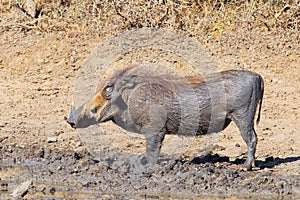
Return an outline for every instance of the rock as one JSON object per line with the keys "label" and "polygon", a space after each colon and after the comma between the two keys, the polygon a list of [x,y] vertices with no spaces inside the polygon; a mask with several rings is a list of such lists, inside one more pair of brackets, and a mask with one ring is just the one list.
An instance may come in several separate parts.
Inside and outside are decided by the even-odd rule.
{"label": "rock", "polygon": [[28,191],[30,187],[32,184],[32,180],[27,180],[29,181],[24,182],[16,187],[11,195],[12,196],[15,198],[24,197]]}
{"label": "rock", "polygon": [[8,139],[8,136],[4,136],[6,137],[1,137],[0,140],[0,142],[2,142],[7,139]]}
{"label": "rock", "polygon": [[73,174],[76,173],[74,174],[79,173],[80,170],[78,168],[74,168],[71,172],[71,174]]}
{"label": "rock", "polygon": [[56,188],[55,187],[51,187],[49,190],[50,194],[54,195],[56,191]]}
{"label": "rock", "polygon": [[47,140],[48,143],[52,143],[57,142],[57,138],[55,137],[48,137]]}
{"label": "rock", "polygon": [[0,128],[2,128],[6,126],[8,124],[5,122],[0,122]]}
{"label": "rock", "polygon": [[74,145],[77,147],[79,147],[83,146],[82,142],[78,142]]}
{"label": "rock", "polygon": [[96,157],[95,156],[92,160],[96,163],[98,163],[102,160],[100,158]]}

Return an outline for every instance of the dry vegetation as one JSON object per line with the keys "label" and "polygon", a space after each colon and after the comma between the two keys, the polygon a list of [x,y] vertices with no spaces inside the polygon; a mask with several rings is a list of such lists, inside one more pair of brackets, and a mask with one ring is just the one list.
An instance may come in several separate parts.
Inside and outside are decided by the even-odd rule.
{"label": "dry vegetation", "polygon": [[135,1],[111,0],[85,0],[81,1],[69,0],[1,0],[0,14],[1,18],[0,25],[2,31],[13,29],[21,31],[38,31],[42,32],[63,31],[73,30],[80,31],[96,32],[101,35],[107,33],[113,33],[117,31],[139,27],[166,27],[172,29],[185,31],[192,35],[198,35],[205,36],[215,34],[223,34],[242,29],[246,31],[256,30],[282,32],[280,31],[299,32],[300,28],[300,2],[296,0],[281,1],[275,0],[246,1],[228,0],[193,0],[187,1],[167,0],[145,1],[139,0]]}

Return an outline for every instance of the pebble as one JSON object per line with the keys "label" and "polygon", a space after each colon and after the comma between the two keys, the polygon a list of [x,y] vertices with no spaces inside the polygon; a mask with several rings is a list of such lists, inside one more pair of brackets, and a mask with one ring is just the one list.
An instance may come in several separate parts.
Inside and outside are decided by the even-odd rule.
{"label": "pebble", "polygon": [[1,137],[0,140],[0,142],[2,142],[10,137],[6,136],[5,137]]}
{"label": "pebble", "polygon": [[92,160],[96,163],[98,163],[102,160],[100,158],[96,157],[95,156]]}
{"label": "pebble", "polygon": [[28,191],[30,187],[32,184],[32,180],[27,180],[29,181],[24,182],[16,187],[11,195],[12,196],[15,198],[24,197]]}
{"label": "pebble", "polygon": [[56,188],[54,187],[50,187],[49,189],[49,193],[52,195],[54,195],[56,191]]}
{"label": "pebble", "polygon": [[78,142],[74,145],[77,147],[83,146],[82,142]]}
{"label": "pebble", "polygon": [[47,140],[48,143],[52,143],[57,142],[57,138],[55,137],[48,137]]}
{"label": "pebble", "polygon": [[2,128],[6,126],[8,124],[5,122],[0,122],[0,128]]}

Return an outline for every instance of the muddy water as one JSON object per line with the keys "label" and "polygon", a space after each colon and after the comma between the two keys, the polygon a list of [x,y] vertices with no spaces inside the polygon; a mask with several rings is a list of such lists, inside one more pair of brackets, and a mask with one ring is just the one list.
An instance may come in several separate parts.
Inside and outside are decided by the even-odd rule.
{"label": "muddy water", "polygon": [[258,168],[255,171],[249,172],[240,169],[239,161],[231,161],[226,157],[221,157],[217,155],[206,155],[202,157],[195,158],[190,161],[178,161],[165,159],[158,165],[151,169],[139,168],[127,161],[126,156],[133,157],[130,155],[120,153],[120,158],[116,158],[107,162],[95,159],[85,150],[78,152],[71,150],[48,149],[37,146],[23,147],[12,147],[2,146],[0,149],[2,157],[0,171],[1,182],[0,189],[1,199],[14,199],[12,195],[22,183],[30,182],[20,193],[19,198],[30,199],[140,199],[162,199],[166,198],[179,199],[190,199],[194,198],[203,199],[250,199],[257,198],[261,199],[292,198],[296,199],[300,197],[300,181],[299,176],[279,176],[273,173],[271,169],[267,168],[263,169]]}

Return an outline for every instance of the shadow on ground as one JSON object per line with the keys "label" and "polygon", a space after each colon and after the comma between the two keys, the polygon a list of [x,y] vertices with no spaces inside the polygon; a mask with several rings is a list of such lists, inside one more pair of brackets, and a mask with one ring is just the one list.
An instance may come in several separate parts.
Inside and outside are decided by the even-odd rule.
{"label": "shadow on ground", "polygon": [[[204,155],[198,157],[194,157],[190,162],[194,164],[207,163],[207,162],[211,163],[224,162],[228,162],[230,163],[239,165],[244,163],[247,160],[238,158],[233,161],[230,161],[228,156],[220,156],[217,154],[211,154],[209,153]],[[285,163],[289,163],[294,162],[300,160],[300,156],[296,156],[283,158],[276,157],[275,159],[273,156],[268,156],[270,157],[265,158],[265,160],[256,160],[255,162],[255,166],[259,167],[261,169],[268,168],[272,168],[278,165]]]}

